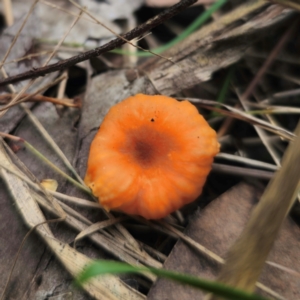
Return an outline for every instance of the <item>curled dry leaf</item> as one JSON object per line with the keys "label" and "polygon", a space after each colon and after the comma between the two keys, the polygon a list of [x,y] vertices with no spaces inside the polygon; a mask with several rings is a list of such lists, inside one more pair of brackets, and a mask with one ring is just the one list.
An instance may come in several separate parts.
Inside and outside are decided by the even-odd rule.
{"label": "curled dry leaf", "polygon": [[58,186],[58,182],[56,180],[50,179],[46,179],[42,180],[40,184],[46,189],[52,191],[56,191]]}

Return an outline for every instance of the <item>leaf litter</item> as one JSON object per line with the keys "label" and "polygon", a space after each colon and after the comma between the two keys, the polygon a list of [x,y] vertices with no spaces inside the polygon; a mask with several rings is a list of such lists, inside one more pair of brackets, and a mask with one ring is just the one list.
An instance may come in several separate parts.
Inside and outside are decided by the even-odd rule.
{"label": "leaf litter", "polygon": [[[226,116],[237,118],[245,122],[246,129],[252,128],[250,124],[260,126],[262,143],[271,149],[277,168],[269,158],[265,160],[263,156],[258,159],[249,151],[242,149],[240,145],[231,145],[222,151],[226,151],[220,154],[220,158],[230,160],[234,164],[244,164],[255,168],[275,171],[279,167],[278,163],[282,155],[285,142],[274,143],[268,138],[272,133],[286,140],[292,140],[295,136],[293,132],[296,120],[288,122],[283,118],[267,119],[268,110],[255,117],[245,110],[230,105],[233,97],[239,99],[238,91],[245,89],[245,81],[236,79],[231,84],[231,96],[228,104],[218,103],[211,100],[200,100],[210,98],[215,99],[213,91],[218,78],[210,79],[215,72],[236,62],[243,57],[246,48],[258,41],[265,35],[263,22],[269,21],[268,25],[279,29],[289,24],[293,14],[291,10],[280,6],[258,1],[254,4],[249,1],[249,5],[235,8],[234,13],[225,13],[220,22],[217,18],[211,24],[199,31],[199,36],[195,33],[189,40],[194,41],[200,38],[205,42],[197,55],[183,54],[185,49],[189,49],[186,42],[172,48],[171,52],[179,56],[172,55],[172,60],[178,61],[186,55],[186,65],[180,64],[168,67],[170,71],[160,78],[156,76],[168,65],[168,61],[157,61],[162,58],[155,58],[156,62],[148,70],[146,64],[142,70],[148,72],[133,81],[129,87],[125,70],[107,71],[103,74],[92,79],[88,87],[81,118],[79,125],[78,140],[76,144],[77,134],[76,130],[72,132],[70,121],[65,122],[62,128],[57,124],[56,110],[48,103],[42,104],[33,109],[34,114],[23,104],[23,109],[28,115],[31,121],[23,120],[16,132],[15,127],[23,118],[18,110],[16,115],[19,119],[9,127],[5,126],[3,132],[13,132],[29,141],[33,141],[43,154],[51,158],[59,168],[66,168],[66,172],[70,172],[82,183],[81,178],[84,174],[88,148],[93,135],[101,120],[111,105],[120,101],[129,95],[139,92],[157,93],[157,91],[167,94],[183,93],[184,98],[198,98],[197,106],[207,109],[213,109],[222,115],[222,120]],[[19,170],[7,155],[6,151],[2,146],[1,151],[2,158],[1,163],[1,177],[6,183],[21,214],[30,228],[46,221],[45,216],[39,208],[37,201],[51,216],[60,217],[65,216],[64,222],[77,231],[78,235],[68,231],[64,234],[58,234],[54,227],[46,224],[39,225],[35,230],[44,240],[71,274],[76,275],[90,259],[85,255],[68,246],[63,240],[69,240],[77,241],[77,249],[79,241],[85,235],[97,245],[113,256],[132,265],[143,264],[148,266],[161,267],[161,263],[154,257],[149,245],[143,250],[141,246],[144,242],[139,243],[138,232],[130,233],[123,224],[135,222],[139,224],[146,222],[144,220],[134,219],[129,220],[115,213],[116,217],[111,214],[105,216],[101,212],[101,208],[94,212],[78,210],[77,203],[84,207],[95,207],[100,205],[84,199],[88,196],[67,185],[66,181],[43,165],[33,157],[28,160],[29,153],[22,151],[17,153],[21,160],[33,170],[40,180],[47,178],[56,179],[59,183],[59,190],[65,193],[49,191],[45,195],[37,180],[33,182],[31,177]],[[143,295],[122,282],[115,276],[97,278],[85,287],[86,291],[95,298],[100,299],[105,295],[106,299],[124,299],[132,297],[136,299],[143,299]],[[166,220],[158,225],[150,221],[147,226],[158,229],[164,233],[156,238],[160,239],[166,235],[177,239],[178,237],[196,249],[203,251],[202,240],[197,241],[186,236],[173,225],[168,224]],[[266,98],[261,96],[270,85],[262,80],[259,84],[259,91],[253,92],[255,101]],[[268,284],[275,291],[265,288],[266,293],[282,300],[283,296],[277,295],[276,291],[288,298],[282,289],[277,289],[271,280]],[[34,93],[46,82],[36,81],[35,86],[23,85],[23,91],[28,87],[30,93]],[[174,82],[179,74],[187,74],[187,69],[190,76],[185,76],[190,81],[182,82],[174,87]],[[279,111],[289,112],[288,117],[298,109],[285,105],[287,107],[278,107]],[[296,89],[295,80],[289,80],[286,76],[286,89]],[[196,57],[203,69],[192,68],[190,62]],[[75,108],[71,114],[65,114],[65,118],[75,119],[78,115]],[[6,119],[5,124],[11,119],[10,111],[18,107],[13,107],[0,119],[0,123],[5,117],[10,115],[10,119]],[[16,54],[8,59],[11,60],[25,56],[26,52],[22,54]],[[238,26],[234,22],[244,17],[244,25]],[[203,81],[207,81],[188,92],[186,89],[197,84]],[[51,76],[47,76],[42,80],[51,81],[56,76],[53,72]],[[259,38],[252,39],[253,30],[260,34]],[[241,72],[246,68],[242,66],[239,70],[246,79],[249,74]],[[27,291],[27,295],[34,295],[36,289],[31,287],[31,291]],[[222,188],[217,188],[215,193],[216,197],[222,193]],[[215,244],[209,244],[208,252],[214,250]],[[144,274],[148,280],[155,281],[155,277]],[[53,230],[62,238],[62,241],[54,237]],[[289,266],[283,261],[283,267],[296,268],[294,264]],[[220,53],[227,53],[220,64]],[[110,23],[105,21],[106,25],[117,31]],[[211,197],[207,191],[202,197],[207,198]],[[65,199],[69,205],[55,198]],[[41,142],[40,133],[47,143]],[[237,37],[246,39],[248,34],[248,39],[247,43]],[[212,65],[205,71],[207,62]],[[234,133],[230,130],[224,134],[230,135]],[[183,210],[183,217],[190,215]],[[102,255],[95,250],[93,256],[98,255]],[[247,102],[253,102],[252,98],[248,97]],[[182,257],[178,256],[177,262],[181,262]],[[273,95],[281,91],[274,89]],[[68,146],[65,139],[69,134]],[[41,124],[38,119],[42,120],[46,129]],[[224,258],[228,245],[222,254]],[[217,76],[222,77],[222,69]],[[35,124],[35,128],[30,126],[30,122]],[[238,216],[234,216],[234,221],[238,221]],[[8,64],[4,69],[11,70]],[[103,221],[99,221],[99,214],[101,215]],[[224,20],[228,21],[225,26],[219,24],[224,24]],[[230,31],[230,25],[236,28]],[[23,71],[17,68],[17,74]],[[266,135],[266,129],[272,132]],[[148,297],[154,292],[152,288]],[[224,262],[222,257],[218,262]],[[247,178],[247,171],[243,174]],[[236,228],[233,233],[238,234]],[[9,92],[16,93],[15,89]],[[85,21],[86,16],[80,20]],[[208,185],[213,186],[209,180]],[[212,218],[217,220],[220,216]],[[211,233],[217,237],[219,234]],[[89,243],[90,249],[94,247]],[[156,299],[163,296],[159,294]],[[245,158],[241,155],[244,151]],[[99,112],[97,118],[95,112]],[[62,134],[56,134],[60,130]],[[64,284],[65,289],[69,286]],[[284,283],[278,281],[279,285]],[[243,187],[242,192],[247,188]],[[86,205],[89,201],[92,204]],[[235,19],[231,17],[235,14]],[[34,39],[38,35],[33,35]],[[211,52],[207,52],[208,47]],[[28,202],[26,206],[24,200]],[[163,287],[167,287],[164,282]],[[76,152],[73,148],[77,147]],[[288,232],[295,230],[289,229]],[[72,166],[74,164],[77,170]],[[22,38],[21,34],[18,39]],[[237,204],[229,204],[233,206]]]}

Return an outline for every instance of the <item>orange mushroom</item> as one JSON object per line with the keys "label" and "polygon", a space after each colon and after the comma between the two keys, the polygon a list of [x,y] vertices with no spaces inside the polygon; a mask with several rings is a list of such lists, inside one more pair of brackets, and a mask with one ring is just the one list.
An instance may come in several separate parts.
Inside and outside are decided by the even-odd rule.
{"label": "orange mushroom", "polygon": [[108,210],[113,209],[122,211],[129,214],[142,216],[147,219],[160,219],[180,208],[184,205],[193,201],[200,195],[207,176],[210,171],[214,156],[220,151],[215,132],[208,124],[193,105],[187,101],[180,102],[170,97],[158,95],[154,96],[139,94],[128,98],[110,109],[99,129],[91,145],[85,182],[89,186],[104,208]]}

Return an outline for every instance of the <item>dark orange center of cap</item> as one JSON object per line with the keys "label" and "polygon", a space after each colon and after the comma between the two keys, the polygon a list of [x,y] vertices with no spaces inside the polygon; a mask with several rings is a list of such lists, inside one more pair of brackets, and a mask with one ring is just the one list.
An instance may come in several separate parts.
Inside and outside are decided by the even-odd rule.
{"label": "dark orange center of cap", "polygon": [[151,126],[143,126],[143,127],[131,130],[127,134],[127,139],[124,146],[120,149],[122,153],[126,154],[143,168],[147,168],[155,166],[168,160],[168,155],[170,151],[174,150],[174,142],[165,134],[157,130]]}

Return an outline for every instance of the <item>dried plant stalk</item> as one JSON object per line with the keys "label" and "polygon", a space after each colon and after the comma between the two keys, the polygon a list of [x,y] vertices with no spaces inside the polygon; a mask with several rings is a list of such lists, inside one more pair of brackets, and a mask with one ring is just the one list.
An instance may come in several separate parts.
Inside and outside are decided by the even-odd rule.
{"label": "dried plant stalk", "polygon": [[[259,276],[283,222],[295,200],[300,187],[300,157],[299,153],[300,145],[300,121],[296,130],[297,137],[288,147],[283,158],[282,167],[270,182],[257,206],[254,210],[241,236],[229,251],[227,256],[226,263],[222,270],[218,280],[222,282],[247,291],[251,292],[255,289],[255,284]],[[214,297],[213,299],[219,299]]]}

